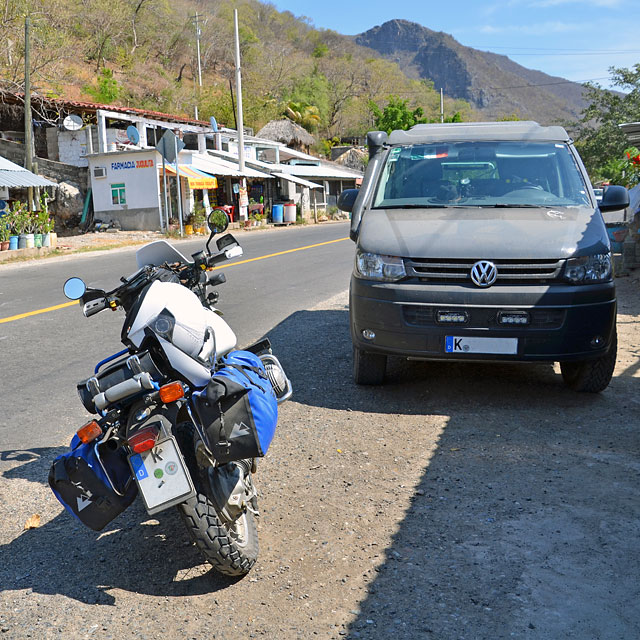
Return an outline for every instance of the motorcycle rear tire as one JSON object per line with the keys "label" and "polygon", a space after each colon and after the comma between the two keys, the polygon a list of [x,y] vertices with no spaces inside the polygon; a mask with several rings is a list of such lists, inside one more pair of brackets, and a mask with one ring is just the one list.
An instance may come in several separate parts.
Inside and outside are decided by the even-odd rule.
{"label": "motorcycle rear tire", "polygon": [[251,511],[245,511],[231,527],[220,516],[208,494],[206,481],[196,459],[194,445],[194,426],[186,421],[177,425],[176,434],[187,466],[191,474],[196,490],[196,496],[177,507],[190,535],[208,562],[215,570],[224,575],[238,577],[246,575],[256,562],[258,555],[258,540],[255,516]]}

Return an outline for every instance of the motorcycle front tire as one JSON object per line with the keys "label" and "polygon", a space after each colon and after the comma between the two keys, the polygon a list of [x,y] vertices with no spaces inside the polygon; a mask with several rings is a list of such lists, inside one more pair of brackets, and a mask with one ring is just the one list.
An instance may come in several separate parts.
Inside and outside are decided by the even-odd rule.
{"label": "motorcycle front tire", "polygon": [[227,524],[217,511],[208,493],[202,471],[197,464],[194,446],[194,428],[191,423],[185,422],[177,425],[176,433],[179,444],[196,489],[196,495],[177,507],[190,535],[208,562],[215,570],[224,575],[238,577],[246,575],[256,562],[258,555],[258,540],[255,516],[251,511],[247,511],[231,525]]}

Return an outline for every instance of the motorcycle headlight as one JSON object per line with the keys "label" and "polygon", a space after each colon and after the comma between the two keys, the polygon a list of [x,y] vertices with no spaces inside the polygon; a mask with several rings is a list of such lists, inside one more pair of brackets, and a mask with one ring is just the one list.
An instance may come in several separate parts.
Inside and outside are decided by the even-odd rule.
{"label": "motorcycle headlight", "polygon": [[173,333],[175,326],[175,317],[165,308],[152,322],[151,326],[154,332],[169,341],[172,341]]}
{"label": "motorcycle headlight", "polygon": [[399,280],[406,276],[406,271],[402,258],[393,256],[381,255],[365,252],[358,250],[356,255],[355,274],[360,277],[375,280],[391,282]]}
{"label": "motorcycle headlight", "polygon": [[609,281],[612,275],[612,262],[610,253],[604,253],[576,258],[572,258],[567,261],[565,272],[565,279],[570,282],[576,284],[588,284]]}

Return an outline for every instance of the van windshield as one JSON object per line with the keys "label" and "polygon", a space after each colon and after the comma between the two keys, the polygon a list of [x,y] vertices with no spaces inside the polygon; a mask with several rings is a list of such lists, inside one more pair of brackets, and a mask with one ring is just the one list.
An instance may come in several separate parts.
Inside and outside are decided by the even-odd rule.
{"label": "van windshield", "polygon": [[394,147],[389,150],[373,203],[373,208],[432,207],[436,206],[491,207],[591,206],[587,188],[574,158],[566,144],[551,142],[482,142],[435,143]]}

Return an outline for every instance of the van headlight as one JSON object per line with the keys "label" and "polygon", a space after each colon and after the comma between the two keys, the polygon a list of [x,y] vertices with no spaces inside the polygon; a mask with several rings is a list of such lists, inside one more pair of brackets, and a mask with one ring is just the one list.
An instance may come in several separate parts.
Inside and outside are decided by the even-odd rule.
{"label": "van headlight", "polygon": [[358,250],[356,254],[355,269],[356,276],[369,279],[389,282],[399,280],[406,276],[406,271],[402,258],[393,256],[375,254]]}
{"label": "van headlight", "polygon": [[610,253],[605,253],[568,259],[565,270],[565,279],[570,282],[576,284],[587,284],[607,281],[611,279],[612,273],[612,262]]}

